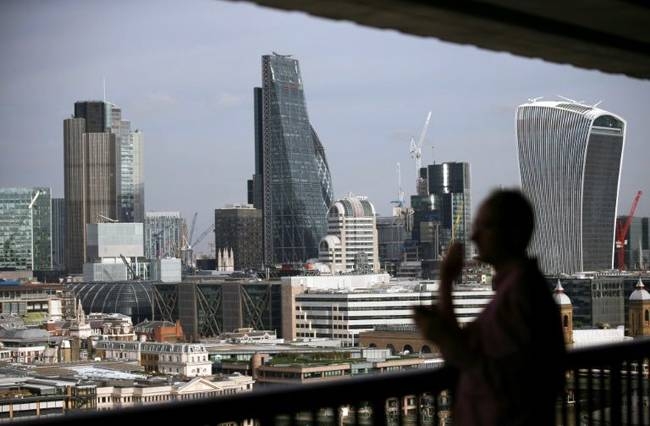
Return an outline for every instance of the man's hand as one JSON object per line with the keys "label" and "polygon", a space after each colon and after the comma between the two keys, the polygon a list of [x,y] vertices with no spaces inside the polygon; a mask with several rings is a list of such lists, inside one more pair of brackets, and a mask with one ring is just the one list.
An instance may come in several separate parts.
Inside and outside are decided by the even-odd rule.
{"label": "man's hand", "polygon": [[442,262],[440,272],[441,281],[451,282],[457,279],[461,274],[464,261],[464,247],[461,243],[456,241],[451,244],[445,257]]}
{"label": "man's hand", "polygon": [[440,343],[441,336],[445,327],[443,318],[440,314],[439,309],[435,306],[416,306],[414,309],[414,320],[418,328],[421,332],[424,338],[435,343]]}

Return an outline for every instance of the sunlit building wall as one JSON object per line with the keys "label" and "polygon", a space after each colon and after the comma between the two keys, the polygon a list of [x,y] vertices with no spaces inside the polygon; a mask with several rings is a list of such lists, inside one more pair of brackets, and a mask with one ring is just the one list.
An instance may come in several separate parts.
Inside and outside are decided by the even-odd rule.
{"label": "sunlit building wall", "polygon": [[536,228],[530,247],[530,253],[538,257],[542,270],[549,274],[608,269],[612,269],[619,181],[625,137],[626,122],[616,115],[595,107],[569,102],[549,102],[529,102],[518,107],[516,118],[520,175],[522,189],[534,206],[536,217]]}
{"label": "sunlit building wall", "polygon": [[50,270],[52,266],[51,245],[51,204],[50,189],[43,187],[35,188],[0,188],[0,268],[24,270]]}
{"label": "sunlit building wall", "polygon": [[366,197],[356,196],[349,196],[337,201],[330,207],[327,218],[328,224],[327,235],[321,239],[319,250],[319,261],[329,266],[333,274],[350,272],[355,271],[360,273],[379,272],[378,240],[374,205]]}

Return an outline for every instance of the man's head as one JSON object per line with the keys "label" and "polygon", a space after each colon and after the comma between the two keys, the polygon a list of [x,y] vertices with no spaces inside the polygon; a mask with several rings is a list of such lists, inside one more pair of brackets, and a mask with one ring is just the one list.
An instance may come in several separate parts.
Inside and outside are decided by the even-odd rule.
{"label": "man's head", "polygon": [[508,259],[524,257],[534,229],[534,216],[532,207],[524,195],[519,190],[498,190],[493,192],[481,205],[475,220],[471,239],[476,243],[480,259],[493,265]]}

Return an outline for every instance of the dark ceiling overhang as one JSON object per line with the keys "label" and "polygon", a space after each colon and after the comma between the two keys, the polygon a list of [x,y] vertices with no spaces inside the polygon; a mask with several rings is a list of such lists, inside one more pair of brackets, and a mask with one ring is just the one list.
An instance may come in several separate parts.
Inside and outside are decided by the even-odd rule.
{"label": "dark ceiling overhang", "polygon": [[369,27],[391,29],[418,36],[431,37],[454,43],[472,45],[493,51],[508,52],[522,57],[537,58],[560,64],[569,64],[581,68],[645,79],[650,78],[650,3],[638,0],[525,1],[506,0],[472,1],[374,0],[244,0],[263,6],[279,9],[305,12],[318,17],[354,22]]}

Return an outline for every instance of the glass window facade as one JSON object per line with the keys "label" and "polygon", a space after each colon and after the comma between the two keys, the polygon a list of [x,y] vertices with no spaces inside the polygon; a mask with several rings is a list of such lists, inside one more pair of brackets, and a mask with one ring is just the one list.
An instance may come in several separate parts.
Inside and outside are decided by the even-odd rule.
{"label": "glass window facade", "polygon": [[50,270],[52,265],[51,246],[51,197],[49,188],[37,187],[39,188],[0,188],[0,269]]}
{"label": "glass window facade", "polygon": [[462,242],[465,248],[465,258],[470,259],[473,255],[471,240],[471,207],[470,184],[470,164],[463,162],[445,162],[438,164],[434,164],[427,167],[429,193],[435,196],[437,200],[438,220],[441,226],[440,244],[443,252],[452,239]]}
{"label": "glass window facade", "polygon": [[275,54],[262,56],[262,72],[263,82],[261,102],[256,102],[261,108],[261,114],[256,114],[256,119],[262,117],[262,158],[263,180],[262,187],[264,216],[264,255],[266,264],[300,262],[318,256],[318,242],[326,233],[327,227],[326,216],[328,208],[333,200],[332,182],[323,147],[309,121],[298,60]]}

